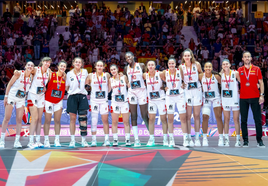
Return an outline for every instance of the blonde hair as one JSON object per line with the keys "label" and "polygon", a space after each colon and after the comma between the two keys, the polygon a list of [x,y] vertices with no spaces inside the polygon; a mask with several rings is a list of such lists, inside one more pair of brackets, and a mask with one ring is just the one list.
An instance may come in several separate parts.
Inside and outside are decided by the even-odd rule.
{"label": "blonde hair", "polygon": [[81,68],[85,67],[84,66],[84,60],[80,57],[75,57],[72,61],[72,66],[74,67],[73,63],[78,59],[79,60],[81,60],[82,64]]}
{"label": "blonde hair", "polygon": [[190,52],[191,60],[190,58],[191,63],[195,63],[196,62],[195,58],[191,49],[187,49],[183,51],[182,56],[182,64],[186,62],[185,61],[183,57],[185,52]]}
{"label": "blonde hair", "polygon": [[39,67],[43,66],[43,62],[46,61],[51,61],[52,63],[52,59],[49,57],[43,57],[38,66]]}

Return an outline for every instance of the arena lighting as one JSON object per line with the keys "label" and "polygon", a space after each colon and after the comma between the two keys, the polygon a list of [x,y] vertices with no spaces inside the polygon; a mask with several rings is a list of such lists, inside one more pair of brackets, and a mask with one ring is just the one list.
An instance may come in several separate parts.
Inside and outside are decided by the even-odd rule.
{"label": "arena lighting", "polygon": [[226,1],[227,4],[229,1]]}
{"label": "arena lighting", "polygon": [[185,1],[185,5],[187,2],[188,1]]}
{"label": "arena lighting", "polygon": [[201,2],[202,1],[199,1],[199,5]]}
{"label": "arena lighting", "polygon": [[128,2],[126,1],[118,1],[119,4],[126,4]]}
{"label": "arena lighting", "polygon": [[65,9],[67,9],[66,5],[64,4]]}
{"label": "arena lighting", "polygon": [[214,3],[215,3],[215,1],[211,2]]}
{"label": "arena lighting", "polygon": [[39,5],[38,6],[41,10],[41,6]]}
{"label": "arena lighting", "polygon": [[75,3],[77,2],[75,1],[74,1]]}
{"label": "arena lighting", "polygon": [[54,10],[54,6],[51,5],[51,6]]}

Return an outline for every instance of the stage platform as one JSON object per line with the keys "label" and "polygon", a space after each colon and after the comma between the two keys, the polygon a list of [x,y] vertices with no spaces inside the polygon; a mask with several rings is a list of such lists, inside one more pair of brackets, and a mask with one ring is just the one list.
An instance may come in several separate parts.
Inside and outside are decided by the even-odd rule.
{"label": "stage platform", "polygon": [[[255,137],[251,136],[248,148],[238,148],[234,147],[235,137],[230,137],[230,147],[218,147],[217,144],[218,137],[208,137],[210,147],[202,147],[186,148],[182,147],[182,137],[175,137],[176,146],[172,148],[162,146],[162,137],[156,137],[156,147],[146,147],[148,137],[141,137],[142,146],[138,148],[124,146],[124,137],[119,137],[120,142],[119,147],[100,147],[104,137],[97,137],[99,143],[97,147],[82,148],[80,143],[76,144],[77,148],[68,148],[70,137],[60,137],[62,148],[37,149],[31,150],[26,147],[28,141],[28,137],[22,137],[21,142],[24,147],[18,150],[11,148],[13,147],[14,137],[6,137],[6,149],[0,150],[0,185],[9,185],[13,186],[28,185],[64,186],[75,185],[80,186],[87,185],[100,186],[112,185],[110,186],[133,185],[151,185],[155,186],[170,185],[199,185],[203,186],[238,185],[250,186],[254,185],[263,186],[268,186],[268,148],[258,148],[256,142]],[[264,142],[268,147],[268,137],[263,137]],[[52,146],[54,137],[49,138]],[[76,137],[76,141],[81,141],[81,137]],[[88,137],[88,142],[91,138],[92,137]]]}

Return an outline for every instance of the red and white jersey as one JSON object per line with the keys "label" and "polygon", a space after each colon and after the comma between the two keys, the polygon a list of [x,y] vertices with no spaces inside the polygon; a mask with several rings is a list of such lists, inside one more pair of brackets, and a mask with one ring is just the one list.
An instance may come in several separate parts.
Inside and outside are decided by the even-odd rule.
{"label": "red and white jersey", "polygon": [[128,96],[127,89],[127,84],[126,84],[124,76],[120,77],[120,80],[117,80],[113,78],[110,79],[111,83],[112,93],[112,101],[115,102],[125,102],[129,100],[127,100]]}
{"label": "red and white jersey", "polygon": [[91,93],[90,98],[92,101],[99,102],[104,102],[108,101],[108,82],[107,75],[104,71],[102,74],[102,75],[97,77],[97,75],[95,71],[93,74],[92,72],[91,89]]}
{"label": "red and white jersey", "polygon": [[152,78],[150,78],[149,73],[146,73],[146,77],[147,91],[148,96],[149,100],[157,100],[165,98],[165,94],[164,90],[161,89],[162,85],[162,80],[161,80],[159,71],[156,71],[154,77]]}
{"label": "red and white jersey", "polygon": [[68,96],[72,95],[79,94],[87,95],[87,90],[85,88],[85,82],[88,75],[88,73],[86,69],[81,69],[79,73],[77,74],[74,73],[74,69],[67,73],[66,82],[66,86],[69,86],[68,95]]}
{"label": "red and white jersey", "polygon": [[14,83],[11,87],[9,93],[10,96],[17,96],[15,95],[19,92],[18,91],[28,92],[31,84],[31,78],[29,77],[25,78],[25,71],[19,71],[21,72],[20,76]]}
{"label": "red and white jersey", "polygon": [[215,76],[214,75],[213,73],[210,78],[205,77],[205,73],[202,78],[203,95],[203,98],[206,99],[216,99],[214,98],[220,99],[219,89],[218,86],[218,82]]}
{"label": "red and white jersey", "polygon": [[[222,73],[221,80],[221,87],[222,95],[221,93],[222,102],[222,106],[239,106],[239,100],[240,96],[238,92],[238,83],[236,79],[236,73],[235,71],[231,71],[231,76],[223,74]],[[228,85],[229,82],[229,87]]]}
{"label": "red and white jersey", "polygon": [[144,89],[146,88],[144,82],[143,78],[143,74],[142,69],[139,63],[135,63],[134,65],[134,69],[130,68],[130,67],[128,64],[127,71],[128,79],[130,83],[130,86],[129,91],[136,92],[134,91],[141,88]]}
{"label": "red and white jersey", "polygon": [[37,69],[32,81],[32,84],[30,88],[29,92],[33,94],[44,95],[44,91],[43,93],[44,88],[46,85],[48,81],[49,73],[48,68],[46,72],[42,74],[42,69],[41,67],[37,67]]}
{"label": "red and white jersey", "polygon": [[197,87],[194,88],[198,88],[202,86],[201,85],[199,81],[199,76],[197,75],[199,75],[198,71],[197,66],[194,62],[191,66],[192,67],[188,69],[185,64],[182,64],[182,69],[184,77],[184,82],[187,84],[192,83],[196,83]]}
{"label": "red and white jersey", "polygon": [[184,89],[181,88],[182,84],[182,78],[181,73],[179,69],[176,69],[176,70],[175,74],[171,74],[169,70],[166,70],[166,86],[168,87],[168,91],[166,93],[167,96],[178,96],[180,94],[184,93]]}

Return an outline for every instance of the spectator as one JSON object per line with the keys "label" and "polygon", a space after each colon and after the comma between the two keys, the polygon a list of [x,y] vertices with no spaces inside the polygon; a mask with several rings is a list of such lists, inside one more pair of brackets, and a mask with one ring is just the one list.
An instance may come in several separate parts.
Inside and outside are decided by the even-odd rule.
{"label": "spectator", "polygon": [[34,52],[34,56],[36,60],[40,59],[40,51],[42,44],[43,39],[42,36],[41,36],[39,31],[36,31],[36,33],[33,38]]}
{"label": "spectator", "polygon": [[217,38],[216,43],[215,42],[213,46],[214,54],[215,56],[219,56],[220,55],[221,47],[222,49],[222,44],[220,43],[220,39],[218,39]]}
{"label": "spectator", "polygon": [[63,31],[62,35],[64,39],[64,41],[66,41],[70,40],[72,35],[71,34],[68,30],[68,27],[66,27],[64,33]]}
{"label": "spectator", "polygon": [[28,53],[28,51],[26,49],[24,56],[24,57],[26,61],[26,64],[28,61],[32,61],[32,55]]}
{"label": "spectator", "polygon": [[7,48],[8,46],[9,48],[13,46],[14,46],[14,44],[16,40],[15,38],[12,38],[9,34],[8,37],[6,40],[7,44]]}
{"label": "spectator", "polygon": [[20,17],[21,8],[19,4],[20,3],[16,3],[15,7],[14,5],[14,11],[13,9],[14,13],[14,17]]}
{"label": "spectator", "polygon": [[[42,47],[42,52],[44,55],[44,56],[48,57],[49,55],[49,44],[47,40],[48,39],[44,39],[43,48]],[[27,61],[26,60],[26,62],[27,62]]]}

